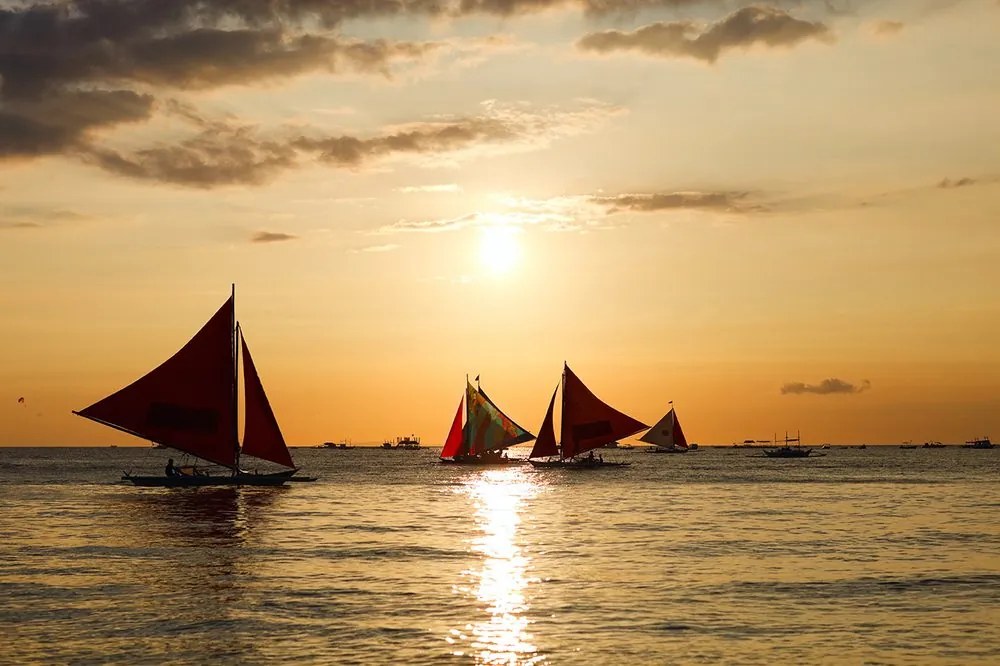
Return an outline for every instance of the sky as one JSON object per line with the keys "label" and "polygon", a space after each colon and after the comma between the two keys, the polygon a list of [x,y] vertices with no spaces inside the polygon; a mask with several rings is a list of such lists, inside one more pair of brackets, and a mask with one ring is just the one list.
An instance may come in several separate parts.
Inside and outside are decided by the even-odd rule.
{"label": "sky", "polygon": [[565,361],[599,397],[651,425],[674,403],[689,441],[721,444],[800,431],[806,443],[958,442],[1000,432],[1000,39],[1000,3],[992,0],[293,0],[0,0],[0,446],[147,444],[70,414],[133,381],[178,350],[235,290],[237,314],[286,440],[294,446],[349,439],[360,444],[415,432],[431,447],[443,443],[469,374],[518,422],[536,432]]}

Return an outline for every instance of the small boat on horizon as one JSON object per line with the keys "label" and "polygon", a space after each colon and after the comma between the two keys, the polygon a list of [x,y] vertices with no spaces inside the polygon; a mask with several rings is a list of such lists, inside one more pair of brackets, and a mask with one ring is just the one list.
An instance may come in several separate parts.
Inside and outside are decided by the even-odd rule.
{"label": "small boat on horizon", "polygon": [[[165,476],[138,476],[126,472],[121,479],[137,486],[177,487],[229,485],[275,486],[291,480],[306,481],[314,478],[291,478],[297,471],[263,388],[241,328],[235,317],[235,288],[234,284],[232,295],[202,328],[179,351],[145,375],[118,391],[74,414],[153,442],[156,448],[172,448],[231,471],[229,475],[213,475],[194,466],[169,467]],[[241,456],[250,456],[289,468],[278,472],[260,474],[241,469]],[[238,434],[238,358],[240,345],[242,349],[244,389],[244,435],[241,447]]]}
{"label": "small boat on horizon", "polygon": [[673,401],[669,401],[670,407],[667,413],[638,440],[652,445],[646,452],[653,453],[678,454],[686,453],[692,448],[689,447],[673,406]]}
{"label": "small boat on horizon", "polygon": [[907,440],[902,443],[899,447],[901,449],[917,449],[919,445],[913,444],[911,440]]}
{"label": "small boat on horizon", "polygon": [[[534,468],[592,469],[629,466],[629,462],[606,461],[600,456],[595,457],[593,450],[603,448],[607,444],[635,434],[650,427],[613,408],[595,396],[564,362],[561,406],[562,416],[560,442],[556,441],[553,423],[554,406],[559,384],[554,391],[533,448],[527,459]],[[590,452],[587,457],[581,455]]]}
{"label": "small boat on horizon", "polygon": [[394,441],[390,439],[383,441],[380,448],[387,450],[416,450],[421,448],[420,438],[412,434],[410,435],[397,437]]}
{"label": "small boat on horizon", "polygon": [[353,449],[355,448],[347,439],[339,443],[329,442],[329,441],[315,447],[319,449],[334,450],[340,450]]}
{"label": "small boat on horizon", "polygon": [[[815,454],[812,448],[803,448],[800,444],[801,438],[798,432],[796,438],[790,438],[786,432],[783,446],[764,450],[764,456],[771,458],[802,458],[809,457],[813,455],[819,456],[825,454]],[[795,446],[790,445],[791,442],[796,442]]]}
{"label": "small boat on horizon", "polygon": [[[473,387],[466,377],[467,385],[440,455],[440,462],[446,464],[473,465],[500,465],[524,462],[519,459],[507,458],[506,448],[533,440],[535,436],[517,424],[501,410],[482,390],[476,376],[477,386]],[[463,402],[465,417],[463,426]]]}
{"label": "small boat on horizon", "polygon": [[926,442],[921,447],[927,449],[934,448],[945,448],[946,445],[938,441],[932,441]]}
{"label": "small boat on horizon", "polygon": [[963,446],[963,448],[978,449],[991,449],[996,447],[991,441],[989,437],[984,437],[978,439],[968,440]]}

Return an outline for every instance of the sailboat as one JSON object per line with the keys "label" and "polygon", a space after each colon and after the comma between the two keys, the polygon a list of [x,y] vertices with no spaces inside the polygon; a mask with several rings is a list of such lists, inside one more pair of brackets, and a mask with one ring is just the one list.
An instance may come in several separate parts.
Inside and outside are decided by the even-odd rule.
{"label": "sailboat", "polygon": [[[441,463],[452,464],[487,465],[507,464],[512,462],[503,451],[508,447],[533,440],[535,436],[514,422],[489,398],[479,385],[476,377],[477,386],[473,387],[467,378],[467,385],[440,456]],[[463,426],[463,400],[465,404],[465,422]]]}
{"label": "sailboat", "polygon": [[[560,441],[556,441],[553,423],[553,415],[558,386],[552,396],[539,433],[529,457],[530,463],[535,467],[554,467],[585,468],[626,466],[631,463],[606,461],[594,457],[593,450],[646,429],[648,426],[616,410],[596,397],[565,363],[562,380],[562,411]],[[578,457],[587,452],[591,452],[588,457]]]}
{"label": "sailboat", "polygon": [[[783,446],[764,450],[764,456],[772,458],[802,458],[812,456],[822,456],[826,454],[816,454],[812,448],[803,448],[801,445],[801,439],[798,431],[795,438],[790,438],[786,432]],[[790,445],[791,441],[797,443],[794,447]]]}
{"label": "sailboat", "polygon": [[[124,388],[74,414],[229,469],[230,475],[209,475],[196,470],[165,476],[139,476],[126,473],[121,479],[141,486],[281,485],[290,479],[297,471],[263,388],[241,328],[235,319],[235,284],[232,295],[184,347],[156,368]],[[251,456],[289,468],[275,473],[259,474],[240,470],[241,456]],[[244,385],[244,437],[241,449],[238,434],[238,345],[242,346]]]}
{"label": "sailboat", "polygon": [[654,445],[649,449],[649,453],[685,453],[689,452],[689,447],[671,401],[671,406],[667,414],[638,440]]}

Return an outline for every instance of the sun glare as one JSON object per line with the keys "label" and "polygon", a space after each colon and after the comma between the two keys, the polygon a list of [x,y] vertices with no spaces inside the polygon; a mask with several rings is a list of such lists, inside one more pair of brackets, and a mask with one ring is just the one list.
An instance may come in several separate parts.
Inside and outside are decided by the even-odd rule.
{"label": "sun glare", "polygon": [[517,263],[520,257],[520,248],[517,234],[519,230],[513,227],[503,226],[491,226],[483,229],[480,242],[480,259],[483,266],[495,275],[502,275],[511,271]]}

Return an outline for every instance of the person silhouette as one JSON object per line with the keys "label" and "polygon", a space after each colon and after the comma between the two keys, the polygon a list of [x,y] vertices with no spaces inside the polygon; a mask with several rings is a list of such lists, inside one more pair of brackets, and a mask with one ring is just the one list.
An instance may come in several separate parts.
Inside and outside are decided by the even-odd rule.
{"label": "person silhouette", "polygon": [[168,477],[174,477],[180,475],[179,471],[174,465],[173,459],[169,458],[166,465],[165,470],[165,475]]}

